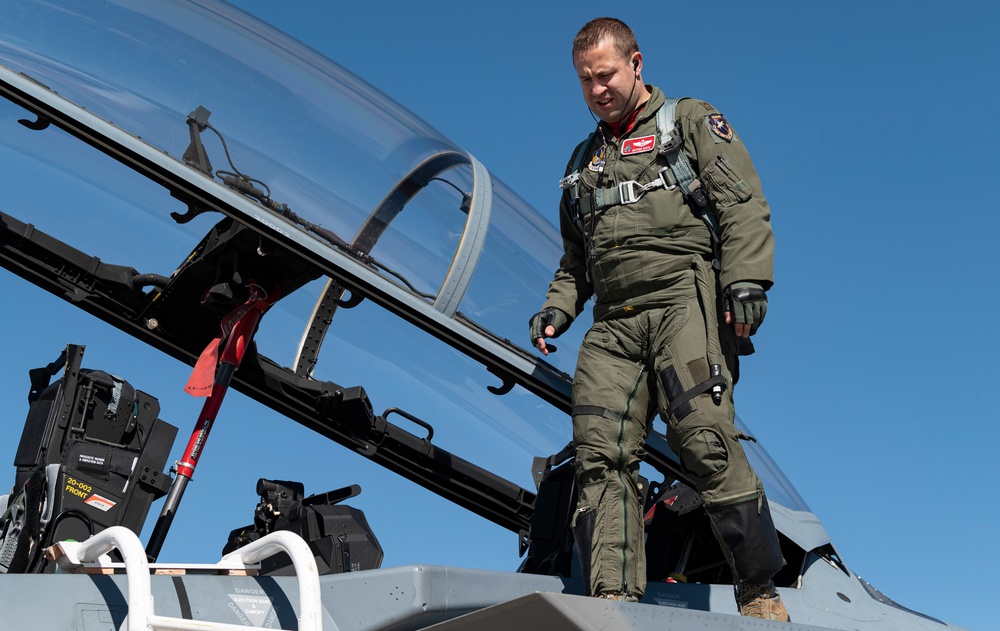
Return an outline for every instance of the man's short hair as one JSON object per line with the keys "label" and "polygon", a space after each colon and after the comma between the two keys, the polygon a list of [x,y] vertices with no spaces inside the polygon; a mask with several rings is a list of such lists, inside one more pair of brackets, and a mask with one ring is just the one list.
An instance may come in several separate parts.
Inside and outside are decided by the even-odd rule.
{"label": "man's short hair", "polygon": [[614,46],[623,58],[627,58],[639,50],[636,38],[632,30],[623,21],[613,18],[604,17],[594,19],[583,26],[574,38],[573,47],[573,58],[575,62],[577,54],[586,52],[600,44],[603,40],[607,39],[612,42]]}

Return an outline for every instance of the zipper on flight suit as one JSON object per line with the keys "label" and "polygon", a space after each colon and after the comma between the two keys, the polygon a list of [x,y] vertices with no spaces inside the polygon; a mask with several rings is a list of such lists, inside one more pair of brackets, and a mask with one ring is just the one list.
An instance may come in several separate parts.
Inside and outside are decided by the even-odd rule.
{"label": "zipper on flight suit", "polygon": [[617,442],[618,454],[618,473],[622,490],[621,504],[623,509],[622,518],[624,547],[621,553],[621,575],[622,593],[627,594],[628,585],[627,581],[626,552],[628,541],[628,508],[625,491],[626,483],[624,471],[625,457],[623,446],[625,434],[625,420],[629,415],[632,403],[637,393],[646,371],[645,366],[639,364],[640,370],[628,393],[623,411],[619,419],[619,430]]}

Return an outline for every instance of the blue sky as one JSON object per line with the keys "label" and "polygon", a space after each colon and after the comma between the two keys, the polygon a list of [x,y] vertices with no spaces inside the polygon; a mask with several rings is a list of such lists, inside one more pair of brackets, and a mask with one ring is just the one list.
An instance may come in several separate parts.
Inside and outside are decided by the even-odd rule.
{"label": "blue sky", "polygon": [[[570,62],[570,43],[577,29],[592,17],[611,14],[632,24],[644,55],[644,78],[671,95],[705,99],[723,111],[752,153],[771,205],[777,245],[776,278],[766,322],[757,338],[758,354],[744,362],[736,408],[819,516],[848,566],[899,603],[971,629],[990,629],[995,615],[986,599],[1000,554],[995,535],[998,448],[991,324],[1000,306],[993,270],[1000,214],[988,183],[996,181],[999,101],[994,66],[1000,55],[995,29],[1000,9],[985,3],[755,3],[717,2],[707,6],[662,4],[658,16],[596,2],[552,3],[391,2],[367,3],[243,0],[233,4],[292,35],[373,84],[466,149],[554,223],[559,191],[556,185],[573,145],[593,129]],[[191,487],[163,556],[181,561],[221,547],[210,506],[230,503],[250,524],[254,489],[232,488],[230,472],[265,452],[277,435],[294,449],[291,466],[259,475],[314,480],[317,462],[336,470],[343,485],[361,481],[370,515],[385,498],[399,503],[397,516],[376,521],[388,564],[423,562],[505,568],[516,562],[512,535],[471,519],[409,487],[364,486],[376,468],[280,418],[259,422],[260,408],[233,394]],[[49,362],[67,341],[88,343],[87,365],[110,368],[131,379],[183,383],[189,369],[132,343],[103,351],[122,336],[5,274],[5,323],[20,334],[7,347],[2,393],[23,404],[27,369]],[[147,381],[136,385],[159,396],[184,445],[201,401],[160,391]],[[428,560],[392,544],[425,534],[451,540]],[[424,524],[408,515],[436,511],[442,519]],[[505,546],[503,555],[481,554],[487,544]],[[16,409],[8,424],[19,427],[23,408]],[[240,419],[259,421],[241,433]]]}

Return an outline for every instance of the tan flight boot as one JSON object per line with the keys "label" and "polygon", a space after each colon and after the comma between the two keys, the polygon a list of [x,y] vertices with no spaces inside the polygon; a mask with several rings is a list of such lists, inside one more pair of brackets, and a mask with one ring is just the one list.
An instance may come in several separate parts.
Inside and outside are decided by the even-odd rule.
{"label": "tan flight boot", "polygon": [[788,613],[771,581],[764,583],[758,583],[740,582],[736,587],[736,600],[741,616],[778,621],[790,621]]}
{"label": "tan flight boot", "polygon": [[613,600],[623,602],[631,602],[633,603],[638,602],[638,598],[632,595],[624,593],[607,592],[603,592],[596,597],[602,599]]}

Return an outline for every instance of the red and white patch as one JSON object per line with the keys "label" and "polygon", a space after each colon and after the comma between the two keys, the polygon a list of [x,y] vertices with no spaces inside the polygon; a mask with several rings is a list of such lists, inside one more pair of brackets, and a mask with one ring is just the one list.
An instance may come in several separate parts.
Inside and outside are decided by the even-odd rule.
{"label": "red and white patch", "polygon": [[100,510],[106,512],[116,505],[114,501],[96,494],[93,494],[83,502],[87,505]]}
{"label": "red and white patch", "polygon": [[653,135],[626,140],[622,147],[622,155],[628,155],[648,152],[653,150],[655,146],[655,136]]}

